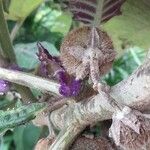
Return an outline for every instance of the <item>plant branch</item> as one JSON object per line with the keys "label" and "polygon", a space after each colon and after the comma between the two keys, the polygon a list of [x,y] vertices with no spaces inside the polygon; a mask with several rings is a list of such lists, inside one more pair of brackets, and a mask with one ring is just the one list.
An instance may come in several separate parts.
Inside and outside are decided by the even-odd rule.
{"label": "plant branch", "polygon": [[[70,139],[70,134],[66,135],[64,139],[64,137],[61,133],[65,131],[66,128],[72,126],[70,125],[76,126],[81,128],[89,125],[94,124],[99,121],[107,120],[112,118],[112,114],[116,111],[115,107],[112,106],[110,102],[112,101],[113,102],[115,97],[116,102],[122,105],[126,105],[132,108],[137,109],[141,111],[150,111],[150,69],[149,71],[150,65],[150,56],[149,54],[147,58],[145,61],[130,77],[125,80],[124,80],[113,87],[112,88],[110,93],[104,93],[102,92],[95,96],[90,98],[89,100],[85,100],[74,104],[69,106],[65,106],[59,109],[52,112],[50,118],[55,128],[61,130],[60,133],[56,139],[52,146],[52,148],[60,144],[63,145],[63,149],[60,150],[64,150],[68,148],[68,143],[72,144],[71,143],[73,139]],[[77,134],[73,136],[75,137],[78,135],[78,131]]]}
{"label": "plant branch", "polygon": [[[147,58],[144,63],[144,64],[139,67],[128,79],[124,80],[116,85],[112,87],[110,95],[116,100],[120,103],[123,103],[139,109],[140,110],[149,110],[149,98],[147,97],[150,97],[150,78],[149,74],[150,74],[149,70],[150,66],[150,62],[149,58]],[[40,90],[44,92],[52,92],[59,95],[59,84],[35,76],[20,72],[18,72],[1,68],[0,69],[0,78],[12,82],[29,87],[35,88]]]}
{"label": "plant branch", "polygon": [[69,149],[70,144],[72,143],[77,136],[84,128],[85,127],[82,127],[74,125],[71,125],[67,127],[62,130],[58,135],[56,139],[52,145],[50,146],[49,150],[65,150]]}
{"label": "plant branch", "polygon": [[149,70],[150,66],[150,59],[147,59],[142,66],[139,67],[130,77],[125,80],[124,80],[111,88],[111,92],[106,95],[102,93],[96,95],[96,96],[92,97],[89,99],[75,104],[66,108],[60,109],[60,112],[58,108],[58,110],[51,113],[51,119],[54,124],[55,127],[56,125],[56,128],[61,129],[63,128],[61,124],[65,124],[69,125],[72,121],[75,122],[79,123],[82,125],[88,125],[92,123],[105,120],[110,119],[112,115],[115,110],[115,108],[110,105],[110,101],[112,101],[115,99],[116,102],[123,105],[126,105],[135,109],[137,109],[141,111],[150,111],[150,74]]}
{"label": "plant branch", "polygon": [[17,21],[13,29],[12,30],[10,35],[11,41],[15,41],[14,40],[18,32],[24,21],[25,20],[20,20],[18,21]]}
{"label": "plant branch", "polygon": [[39,77],[29,74],[17,71],[9,70],[8,69],[0,68],[0,79],[6,80],[17,84],[25,86],[31,88],[37,89],[42,91],[46,93],[46,92],[50,93],[51,92],[55,94],[60,95],[59,92],[59,84],[56,83],[52,81],[44,79],[40,77]]}
{"label": "plant branch", "polygon": [[11,39],[10,39],[8,27],[4,16],[4,13],[2,0],[0,0],[0,41],[3,52],[3,53],[7,59],[8,59],[12,62],[16,62],[16,60],[13,45],[12,47]]}
{"label": "plant branch", "polygon": [[[63,107],[52,112],[50,116],[50,120],[55,128],[61,130],[60,134],[56,139],[52,146],[52,149],[57,149],[59,144],[62,146],[62,150],[69,147],[68,146],[72,141],[82,130],[86,126],[93,124],[99,121],[108,120],[106,119],[111,119],[112,115],[116,110],[116,108],[112,106],[110,102],[115,100],[118,103],[122,105],[126,105],[135,109],[142,111],[150,111],[150,56],[149,54],[144,63],[129,77],[116,85],[112,87],[110,93],[101,92],[95,96],[83,101],[63,106]],[[38,89],[44,92],[52,92],[59,95],[59,84],[35,76],[20,72],[0,68],[0,78],[12,82],[32,88]],[[63,134],[66,129],[72,129],[75,127],[79,127],[79,129],[71,138],[70,136],[71,132],[68,131],[65,135]]]}

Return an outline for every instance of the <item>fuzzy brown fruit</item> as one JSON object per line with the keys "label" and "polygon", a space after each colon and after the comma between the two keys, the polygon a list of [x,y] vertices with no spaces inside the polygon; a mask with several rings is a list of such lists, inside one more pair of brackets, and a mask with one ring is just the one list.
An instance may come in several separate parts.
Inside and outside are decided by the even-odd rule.
{"label": "fuzzy brown fruit", "polygon": [[111,39],[107,34],[107,33],[98,28],[85,26],[84,27],[78,28],[70,32],[65,38],[61,46],[61,53],[60,57],[64,67],[70,75],[72,75],[76,77],[76,79],[84,79],[85,77],[89,76],[94,84],[95,85],[97,85],[99,81],[101,76],[107,73],[111,68],[116,55]]}
{"label": "fuzzy brown fruit", "polygon": [[100,137],[92,139],[91,139],[84,137],[79,137],[72,145],[69,150],[114,150],[113,146],[112,148],[110,141],[109,143],[108,140],[104,138]]}
{"label": "fuzzy brown fruit", "polygon": [[146,148],[150,143],[150,119],[149,115],[142,114],[142,113],[136,110],[132,110],[132,109],[126,106],[125,106],[122,111],[118,111],[113,114],[112,120],[113,120],[110,130],[110,137],[112,137],[113,138],[116,145],[121,147],[124,150],[150,150]]}

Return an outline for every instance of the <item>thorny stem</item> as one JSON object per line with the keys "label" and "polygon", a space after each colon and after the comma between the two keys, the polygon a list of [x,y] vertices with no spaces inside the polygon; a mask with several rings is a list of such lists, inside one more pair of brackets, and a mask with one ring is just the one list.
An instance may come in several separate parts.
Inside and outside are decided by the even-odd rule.
{"label": "thorny stem", "polygon": [[11,39],[10,39],[8,27],[4,16],[4,13],[2,0],[0,0],[0,41],[3,52],[6,58],[10,60],[10,61],[14,63],[15,61],[16,63],[16,59],[13,46],[12,47]]}
{"label": "thorny stem", "polygon": [[52,81],[44,79],[40,77],[39,77],[29,74],[17,71],[10,70],[2,68],[0,68],[0,79],[6,80],[17,84],[25,86],[31,88],[37,89],[46,93],[46,92],[51,93],[51,92],[55,94],[60,95],[59,92],[59,87],[60,85]]}

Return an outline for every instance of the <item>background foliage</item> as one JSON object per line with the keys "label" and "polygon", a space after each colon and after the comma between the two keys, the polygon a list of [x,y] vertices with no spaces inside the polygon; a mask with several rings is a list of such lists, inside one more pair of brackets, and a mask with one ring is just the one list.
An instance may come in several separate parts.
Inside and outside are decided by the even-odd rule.
{"label": "background foliage", "polygon": [[[42,0],[4,0],[5,16],[7,19],[9,27],[9,31],[13,31],[16,35],[13,43],[17,60],[18,65],[27,69],[34,69],[38,67],[38,60],[36,56],[37,49],[36,44],[37,41],[42,41],[43,45],[48,49],[51,54],[55,55],[59,55],[59,50],[61,42],[63,38],[71,29],[80,25],[78,22],[73,21],[70,13],[62,11],[59,4],[54,0],[46,0],[46,3]],[[108,33],[111,36],[118,54],[118,57],[115,62],[113,68],[104,78],[109,85],[113,85],[117,83],[127,77],[132,73],[134,69],[138,67],[142,62],[145,55],[145,51],[150,47],[150,41],[149,43],[150,35],[150,31],[149,26],[150,20],[149,16],[150,12],[150,1],[142,0],[127,0],[122,9],[122,15],[115,17],[102,26]],[[43,127],[43,128],[36,127],[31,123],[29,123],[15,128],[14,130],[8,130],[3,137],[2,135],[1,140],[0,149],[5,150],[32,150],[39,138],[47,135],[47,129]],[[7,109],[11,106],[13,107],[12,102],[10,98],[1,96],[0,99],[0,108]]]}

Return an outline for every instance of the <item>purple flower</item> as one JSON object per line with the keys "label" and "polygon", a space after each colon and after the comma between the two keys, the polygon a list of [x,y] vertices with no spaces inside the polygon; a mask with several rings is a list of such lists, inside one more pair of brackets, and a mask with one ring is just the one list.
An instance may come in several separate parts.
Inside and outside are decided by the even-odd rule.
{"label": "purple flower", "polygon": [[66,70],[57,70],[59,71],[55,72],[55,75],[60,83],[64,83],[67,84],[68,82],[69,75],[68,77],[65,71]]}
{"label": "purple flower", "polygon": [[4,80],[0,80],[0,95],[2,95],[8,92],[10,88],[10,83],[9,82]]}
{"label": "purple flower", "polygon": [[54,74],[53,74],[60,84],[61,85],[59,89],[60,94],[66,97],[77,96],[79,93],[81,89],[81,81],[77,80],[73,77],[68,74],[63,67],[59,58],[60,57],[56,57],[49,54],[48,50],[44,48],[41,44],[41,43],[38,42],[37,44],[39,52],[37,54],[38,58],[40,61],[41,62],[40,67],[40,71],[41,75],[48,78],[49,76],[48,67],[51,67],[52,71],[53,69]]}
{"label": "purple flower", "polygon": [[73,80],[70,87],[71,89],[72,94],[71,92],[72,97],[73,96],[76,96],[80,93],[81,89],[81,82],[82,81],[78,80],[73,79]]}
{"label": "purple flower", "polygon": [[71,88],[64,83],[62,83],[59,89],[60,94],[66,97],[70,97],[71,95]]}
{"label": "purple flower", "polygon": [[76,80],[72,80],[71,84],[68,84],[68,85],[64,83],[61,83],[61,85],[59,89],[60,94],[66,97],[69,97],[76,96],[80,93],[81,87],[81,82]]}
{"label": "purple flower", "polygon": [[71,77],[63,70],[57,72],[57,77],[61,85],[59,90],[61,95],[65,96],[66,97],[76,96],[80,93],[81,89],[81,81],[79,80],[75,80],[75,78],[73,77]]}

